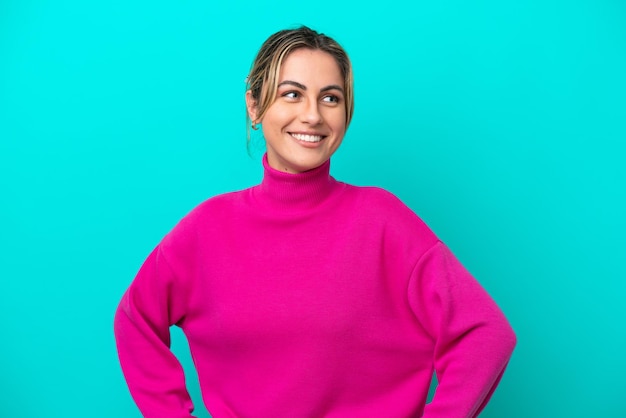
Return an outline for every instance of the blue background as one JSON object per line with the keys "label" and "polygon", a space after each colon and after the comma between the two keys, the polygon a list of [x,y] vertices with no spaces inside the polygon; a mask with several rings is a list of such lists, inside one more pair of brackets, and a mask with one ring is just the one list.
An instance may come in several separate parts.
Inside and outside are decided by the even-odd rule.
{"label": "blue background", "polygon": [[[211,195],[255,185],[261,177],[259,138],[247,155],[245,137],[244,79],[261,41],[279,29],[305,24],[336,38],[348,51],[355,67],[356,113],[343,145],[333,159],[332,175],[351,184],[383,186],[400,197],[428,223],[495,298],[515,328],[520,341],[504,378],[483,417],[625,417],[626,330],[624,310],[626,238],[626,2],[615,0],[572,0],[395,2],[259,2],[146,1],[6,0],[0,1],[0,313],[4,325],[0,346],[0,417],[139,417],[118,367],[111,322],[118,300],[152,247],[189,210]],[[189,387],[200,417],[206,417],[183,335],[174,329],[174,347],[188,371]]]}

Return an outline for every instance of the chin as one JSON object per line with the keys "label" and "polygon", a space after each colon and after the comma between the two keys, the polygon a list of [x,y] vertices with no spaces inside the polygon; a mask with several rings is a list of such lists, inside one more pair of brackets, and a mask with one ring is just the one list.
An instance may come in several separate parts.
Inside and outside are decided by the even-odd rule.
{"label": "chin", "polygon": [[317,159],[313,160],[303,161],[298,164],[291,164],[291,167],[293,167],[293,171],[296,172],[303,172],[307,171],[312,170],[319,167],[325,163],[328,159]]}
{"label": "chin", "polygon": [[319,167],[325,163],[331,157],[304,157],[302,158],[289,160],[287,159],[281,159],[277,166],[272,165],[270,160],[270,165],[277,169],[281,171],[286,171],[295,173],[299,173],[309,171]]}

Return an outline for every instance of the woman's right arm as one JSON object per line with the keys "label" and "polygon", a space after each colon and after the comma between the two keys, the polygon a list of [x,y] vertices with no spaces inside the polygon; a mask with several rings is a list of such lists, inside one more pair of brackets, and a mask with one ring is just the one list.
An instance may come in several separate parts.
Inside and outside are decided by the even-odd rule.
{"label": "woman's right arm", "polygon": [[192,418],[193,405],[185,385],[183,368],[170,349],[170,326],[181,323],[184,319],[186,307],[186,295],[164,255],[161,246],[157,246],[147,258],[134,280],[123,296],[116,312],[114,327],[119,358],[121,366],[132,396],[144,417],[153,418]]}

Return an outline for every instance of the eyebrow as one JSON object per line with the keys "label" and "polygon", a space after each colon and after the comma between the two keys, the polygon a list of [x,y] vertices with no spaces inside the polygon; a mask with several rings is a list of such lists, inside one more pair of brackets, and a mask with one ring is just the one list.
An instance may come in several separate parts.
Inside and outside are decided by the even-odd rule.
{"label": "eyebrow", "polygon": [[[302,90],[307,90],[307,87],[304,85],[295,81],[290,80],[286,80],[279,83],[277,87],[280,87],[284,85],[291,85],[296,87]],[[344,93],[344,89],[338,85],[328,85],[319,90],[321,91],[319,92],[325,92],[331,90],[338,90],[342,93]]]}

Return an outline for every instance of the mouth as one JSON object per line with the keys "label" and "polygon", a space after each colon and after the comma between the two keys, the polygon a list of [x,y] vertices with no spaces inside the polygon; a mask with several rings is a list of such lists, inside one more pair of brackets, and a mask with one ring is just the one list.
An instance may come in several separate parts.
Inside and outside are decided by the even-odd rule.
{"label": "mouth", "polygon": [[310,134],[295,133],[291,132],[289,134],[294,138],[300,141],[306,142],[309,143],[318,143],[323,140],[326,136],[322,135]]}

